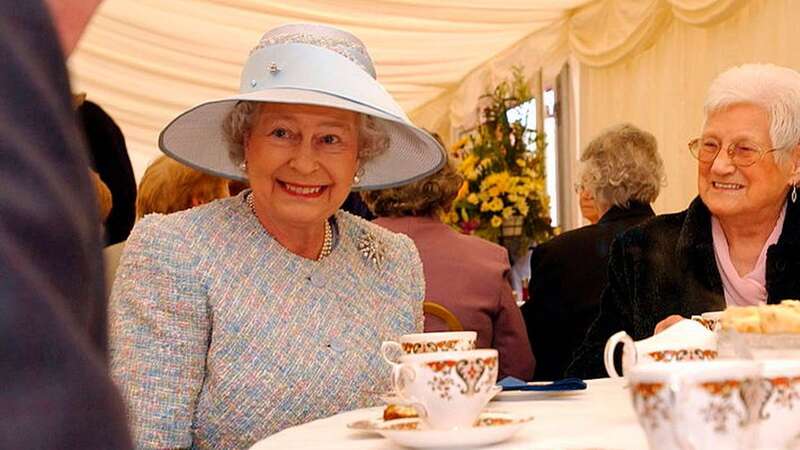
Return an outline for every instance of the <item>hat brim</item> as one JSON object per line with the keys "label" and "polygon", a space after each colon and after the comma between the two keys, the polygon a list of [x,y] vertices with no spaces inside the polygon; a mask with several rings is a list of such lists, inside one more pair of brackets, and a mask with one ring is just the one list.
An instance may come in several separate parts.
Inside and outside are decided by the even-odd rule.
{"label": "hat brim", "polygon": [[447,159],[445,151],[427,132],[413,125],[404,118],[334,94],[305,89],[287,88],[269,88],[200,104],[182,113],[163,129],[159,137],[159,146],[162,151],[180,162],[203,171],[227,178],[246,181],[246,174],[230,160],[228,151],[229,145],[224,135],[222,125],[232,108],[240,101],[247,101],[315,105],[352,111],[372,116],[380,122],[389,138],[389,146],[384,152],[369,159],[362,166],[364,170],[359,182],[351,187],[353,191],[383,189],[406,184],[431,175],[443,167]]}

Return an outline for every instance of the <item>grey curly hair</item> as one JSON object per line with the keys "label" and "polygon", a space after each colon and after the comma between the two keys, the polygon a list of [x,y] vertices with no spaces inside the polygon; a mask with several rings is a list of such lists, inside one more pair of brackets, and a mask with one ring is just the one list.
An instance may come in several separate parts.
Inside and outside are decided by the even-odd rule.
{"label": "grey curly hair", "polygon": [[[231,161],[237,166],[244,161],[244,141],[259,114],[259,102],[245,101],[240,101],[230,111],[223,122],[223,132],[228,144],[228,151]],[[390,144],[389,136],[380,120],[365,114],[359,114],[360,118],[359,125],[359,151],[358,155],[360,167],[370,159],[386,151]]]}
{"label": "grey curly hair", "polygon": [[599,206],[605,208],[613,206],[628,207],[631,200],[651,204],[657,197],[665,179],[663,165],[657,149],[657,141],[653,135],[630,124],[621,124],[606,130],[590,142],[581,155],[581,185],[593,195]]}

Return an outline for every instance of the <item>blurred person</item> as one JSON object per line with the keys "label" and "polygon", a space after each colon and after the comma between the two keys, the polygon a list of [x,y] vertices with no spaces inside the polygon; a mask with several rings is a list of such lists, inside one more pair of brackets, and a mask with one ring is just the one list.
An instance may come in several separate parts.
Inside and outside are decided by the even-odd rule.
{"label": "blurred person", "polygon": [[3,181],[0,199],[0,355],[0,449],[124,449],[131,448],[122,403],[109,378],[105,364],[106,338],[106,305],[103,287],[99,213],[87,170],[90,164],[73,112],[69,82],[64,59],[74,47],[99,0],[10,1],[0,0],[0,98],[0,175]]}
{"label": "blurred person", "polygon": [[147,168],[140,182],[136,208],[137,220],[150,213],[168,214],[184,210],[208,203],[214,200],[229,197],[229,187],[227,179],[202,172],[180,163],[167,156],[163,155],[157,158]]}
{"label": "blurred person", "polygon": [[97,203],[97,205],[101,221],[102,223],[108,216],[113,206],[112,194],[106,184],[101,180],[99,175],[94,170],[89,170],[90,178],[94,187]]}
{"label": "blurred person", "polygon": [[113,206],[108,216],[103,222],[105,230],[105,245],[112,245],[126,240],[134,224],[137,192],[136,181],[128,153],[124,136],[120,128],[109,114],[94,102],[87,100],[85,94],[74,95],[78,120],[85,135],[91,158],[92,166],[112,194]]}
{"label": "blurred person", "polygon": [[599,312],[602,291],[607,282],[607,270],[610,246],[613,240],[627,229],[654,216],[650,205],[657,197],[664,178],[663,164],[658,152],[656,140],[653,135],[630,124],[621,124],[605,130],[588,144],[580,157],[581,205],[588,203],[601,217],[597,223],[566,232],[534,248],[530,261],[532,277],[529,286],[530,299],[521,307],[537,364],[536,380],[562,379],[573,354],[583,341],[586,333]]}
{"label": "blurred person", "polygon": [[245,62],[239,95],[206,102],[180,115],[161,132],[161,150],[179,161],[228,178],[247,179],[251,187],[237,196],[168,215],[149,214],[137,223],[128,239],[111,295],[112,372],[126,399],[138,448],[185,448],[242,449],[285,428],[347,410],[375,404],[374,392],[388,389],[389,369],[380,353],[380,341],[422,330],[424,290],[422,265],[412,240],[339,210],[350,190],[398,185],[434,172],[444,163],[445,152],[432,138],[412,124],[378,81],[369,54],[361,41],[350,33],[323,25],[296,24],[267,31]]}
{"label": "blurred person", "polygon": [[800,206],[797,202],[797,187],[800,182],[800,74],[794,70],[769,64],[747,64],[724,71],[711,84],[704,105],[705,116],[700,136],[689,143],[689,150],[698,162],[698,195],[684,212],[661,215],[624,233],[612,244],[608,285],[603,294],[600,314],[589,331],[568,372],[577,376],[592,377],[604,376],[602,353],[607,337],[623,329],[635,340],[644,338],[684,317],[724,309],[729,305],[756,305],[800,297]]}
{"label": "blurred person", "polygon": [[[463,235],[440,221],[439,216],[449,210],[464,180],[448,162],[437,174],[401,187],[361,193],[365,202],[372,212],[379,217],[372,222],[393,231],[407,235],[413,240],[420,254],[425,276],[425,298],[445,307],[457,317],[465,330],[477,331],[477,347],[482,348],[496,348],[499,354],[499,374],[501,378],[509,375],[522,379],[530,379],[534,371],[535,363],[528,341],[528,337],[508,279],[510,271],[508,253],[503,247],[475,236]],[[437,317],[426,316],[424,331],[448,331],[447,325]]]}

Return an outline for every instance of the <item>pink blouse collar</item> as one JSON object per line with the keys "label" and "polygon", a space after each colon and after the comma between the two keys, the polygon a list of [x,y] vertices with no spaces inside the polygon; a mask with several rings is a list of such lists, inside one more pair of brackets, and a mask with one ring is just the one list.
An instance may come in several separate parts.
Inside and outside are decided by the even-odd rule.
{"label": "pink blouse collar", "polygon": [[785,204],[772,231],[764,245],[754,268],[751,272],[743,276],[739,276],[730,258],[729,248],[725,234],[717,218],[712,215],[711,219],[713,240],[716,263],[720,273],[724,290],[724,294],[727,305],[740,306],[756,305],[766,303],[767,299],[766,283],[765,278],[767,251],[770,246],[777,243],[782,231],[786,210]]}

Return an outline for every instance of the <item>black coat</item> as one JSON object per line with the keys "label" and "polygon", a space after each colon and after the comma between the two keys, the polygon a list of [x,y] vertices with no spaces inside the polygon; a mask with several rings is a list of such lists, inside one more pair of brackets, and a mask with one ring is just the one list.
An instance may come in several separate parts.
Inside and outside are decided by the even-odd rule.
{"label": "black coat", "polygon": [[108,375],[105,360],[106,336],[106,307],[96,198],[88,177],[89,161],[73,114],[68,80],[61,49],[45,6],[41,0],[0,0],[0,189],[0,449],[130,449],[123,404]]}
{"label": "black coat", "polygon": [[[567,372],[571,376],[594,378],[607,376],[603,364],[603,351],[606,340],[615,332],[625,330],[635,341],[652,335],[656,324],[673,313],[686,317],[704,312],[722,310],[726,307],[721,278],[717,268],[714,252],[709,209],[697,197],[684,212],[659,216],[624,233],[612,246],[609,268],[609,281],[602,297],[601,312],[591,328]],[[766,267],[766,287],[769,303],[777,303],[786,298],[800,298],[800,205],[789,202],[782,231],[778,242],[768,248]]]}
{"label": "black coat", "polygon": [[587,331],[599,312],[602,291],[606,284],[609,249],[613,240],[628,228],[654,216],[651,206],[640,203],[631,203],[629,208],[613,207],[605,213],[597,224],[583,227],[564,233],[534,249],[531,258],[531,278],[529,286],[530,299],[521,308],[537,363],[535,380],[553,380],[562,378],[574,352],[584,340]]}
{"label": "black coat", "polygon": [[137,188],[133,170],[129,157],[124,137],[120,129],[113,119],[99,105],[87,100],[80,105],[77,110],[78,117],[83,128],[89,149],[93,165],[99,176],[109,189],[112,195],[112,208],[105,222],[106,245],[112,245],[127,240],[135,221]]}

